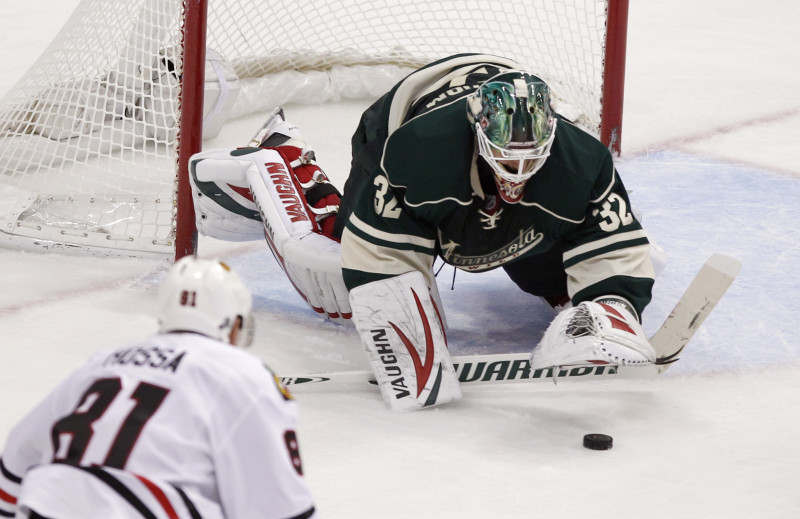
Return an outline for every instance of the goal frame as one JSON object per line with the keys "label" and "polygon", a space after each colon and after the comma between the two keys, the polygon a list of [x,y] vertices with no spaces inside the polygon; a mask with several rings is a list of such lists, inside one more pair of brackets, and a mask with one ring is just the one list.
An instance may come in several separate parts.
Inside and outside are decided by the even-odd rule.
{"label": "goal frame", "polygon": [[[189,177],[189,160],[192,154],[202,151],[202,132],[205,71],[208,0],[185,0],[185,25],[183,46],[184,50],[184,70],[179,105],[181,115],[178,140],[177,197],[175,248],[175,260],[197,252],[198,235],[195,222],[195,215]],[[192,46],[190,42],[197,42]]]}
{"label": "goal frame", "polygon": [[[509,57],[542,75],[551,87],[555,111],[599,138],[615,155],[620,153],[629,0],[525,0],[515,4],[502,1],[485,5],[476,0],[449,0],[431,5],[422,0],[383,3],[321,0],[266,4],[259,10],[268,20],[287,19],[270,26],[242,0],[126,0],[115,9],[107,0],[82,0],[61,31],[20,80],[3,96],[0,110],[0,246],[35,250],[48,249],[66,253],[135,256],[153,254],[181,257],[197,253],[198,243],[188,161],[230,121],[290,103],[319,103],[344,99],[378,98],[412,70],[449,54],[472,52]],[[321,16],[333,22],[317,26]]]}
{"label": "goal frame", "polygon": [[627,28],[628,22],[629,0],[609,0],[605,48],[605,70],[602,94],[602,111],[601,118],[600,139],[616,156],[621,153],[622,124],[627,44]]}

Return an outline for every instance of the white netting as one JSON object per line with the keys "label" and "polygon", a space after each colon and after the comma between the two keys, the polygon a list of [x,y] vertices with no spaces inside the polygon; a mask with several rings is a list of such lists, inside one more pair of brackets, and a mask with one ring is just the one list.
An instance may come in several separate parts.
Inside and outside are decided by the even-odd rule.
{"label": "white netting", "polygon": [[[180,0],[83,0],[61,32],[30,70],[0,102],[0,239],[0,244],[19,243],[19,238],[50,243],[140,251],[172,251],[175,231],[175,183],[183,5]],[[206,112],[218,115],[217,122],[292,102],[320,102],[342,98],[377,97],[413,68],[457,52],[481,52],[513,58],[548,81],[555,92],[580,114],[583,124],[596,131],[600,123],[607,2],[603,0],[467,0],[436,2],[421,0],[323,0],[254,2],[241,0],[208,0],[208,47],[221,59],[208,69],[219,73],[206,87]]]}

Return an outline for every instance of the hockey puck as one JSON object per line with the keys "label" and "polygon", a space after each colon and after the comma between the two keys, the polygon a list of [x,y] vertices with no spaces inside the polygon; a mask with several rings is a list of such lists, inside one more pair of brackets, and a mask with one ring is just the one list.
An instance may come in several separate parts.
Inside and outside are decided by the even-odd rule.
{"label": "hockey puck", "polygon": [[613,443],[613,439],[611,436],[603,434],[594,433],[592,434],[586,434],[583,439],[583,446],[588,449],[595,450],[608,450],[612,448]]}

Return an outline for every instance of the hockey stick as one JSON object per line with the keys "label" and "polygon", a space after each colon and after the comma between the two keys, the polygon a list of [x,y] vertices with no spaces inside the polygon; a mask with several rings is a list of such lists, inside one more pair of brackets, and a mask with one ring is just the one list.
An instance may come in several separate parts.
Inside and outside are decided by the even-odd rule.
{"label": "hockey stick", "polygon": [[649,340],[657,353],[658,373],[662,373],[678,360],[681,353],[701,325],[715,307],[741,270],[741,261],[723,254],[714,254],[704,264],[663,324]]}
{"label": "hockey stick", "polygon": [[[544,380],[553,380],[554,369],[550,368],[531,371],[529,361],[530,353],[512,353],[454,356],[452,359],[459,381],[466,384],[479,383],[502,383]],[[365,371],[345,371],[281,377],[281,383],[294,389],[299,385],[321,387],[328,387],[332,384],[320,384],[326,382],[338,384],[354,384],[375,383],[373,372]],[[561,368],[556,374],[559,381],[564,380],[614,378],[635,378],[648,375],[641,372],[647,368],[639,368],[639,374],[628,368],[605,366],[575,366]],[[649,375],[656,374],[654,369]]]}
{"label": "hockey stick", "polygon": [[[658,375],[678,360],[686,345],[725,293],[741,269],[741,263],[734,258],[721,254],[714,254],[704,264],[662,325],[650,339],[657,355],[656,364],[644,367],[599,365],[560,367],[556,373],[554,368],[530,370],[529,353],[514,353],[462,356],[456,356],[452,359],[460,383],[512,382],[554,380],[554,374],[558,381],[591,380],[618,378],[646,378]],[[348,384],[370,382],[373,377],[370,371],[343,371],[282,377],[281,382],[290,387],[331,386],[322,382]]]}

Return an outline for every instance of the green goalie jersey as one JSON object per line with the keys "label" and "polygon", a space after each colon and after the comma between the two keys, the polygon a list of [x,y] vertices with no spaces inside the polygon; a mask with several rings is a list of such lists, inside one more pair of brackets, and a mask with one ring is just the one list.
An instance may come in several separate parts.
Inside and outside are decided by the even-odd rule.
{"label": "green goalie jersey", "polygon": [[649,301],[654,277],[646,233],[633,215],[628,196],[607,149],[598,140],[560,117],[550,154],[544,165],[527,183],[523,199],[514,205],[500,201],[490,168],[477,153],[475,135],[467,116],[466,96],[491,77],[504,70],[519,70],[517,63],[495,56],[464,54],[437,61],[409,75],[365,112],[353,140],[353,161],[337,220],[337,233],[341,235],[343,276],[348,289],[376,280],[418,270],[434,285],[432,266],[437,255],[456,268],[474,272],[484,271],[559,248],[566,274],[568,293],[574,303],[613,293],[627,298],[639,313]]}

